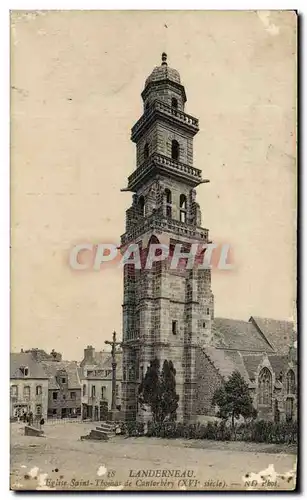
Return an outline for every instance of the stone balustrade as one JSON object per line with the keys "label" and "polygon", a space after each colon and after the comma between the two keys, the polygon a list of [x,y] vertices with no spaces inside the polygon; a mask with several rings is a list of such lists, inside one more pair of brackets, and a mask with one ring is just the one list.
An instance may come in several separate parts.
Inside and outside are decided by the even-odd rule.
{"label": "stone balustrade", "polygon": [[132,139],[136,135],[143,126],[146,121],[157,111],[160,113],[170,116],[176,119],[176,121],[183,123],[197,130],[199,129],[199,121],[195,117],[191,116],[180,110],[171,106],[165,102],[159,100],[155,100],[144,113],[141,117],[132,128],[131,133]]}
{"label": "stone balustrade", "polygon": [[202,174],[201,170],[189,165],[182,163],[159,153],[154,153],[128,177],[128,188],[132,187],[134,183],[138,178],[142,177],[155,165],[163,167],[167,167],[171,171],[182,173],[197,181],[202,182]]}
{"label": "stone balustrade", "polygon": [[122,245],[132,241],[148,231],[156,229],[157,230],[169,232],[173,233],[180,236],[192,238],[200,240],[207,241],[208,237],[208,230],[200,227],[189,225],[174,219],[158,216],[155,214],[145,219],[138,225],[128,232],[121,236],[121,241]]}

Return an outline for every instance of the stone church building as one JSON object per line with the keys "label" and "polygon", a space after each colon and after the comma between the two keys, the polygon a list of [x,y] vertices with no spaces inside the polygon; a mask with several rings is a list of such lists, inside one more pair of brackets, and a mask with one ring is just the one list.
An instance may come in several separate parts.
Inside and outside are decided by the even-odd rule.
{"label": "stone church building", "polygon": [[[297,370],[296,365],[296,338],[292,323],[255,317],[242,321],[214,317],[214,299],[211,288],[211,270],[195,266],[190,269],[184,265],[171,268],[169,259],[154,262],[150,269],[138,269],[132,264],[124,265],[122,407],[126,419],[142,420],[146,417],[138,405],[138,388],[151,360],[157,358],[163,363],[164,359],[171,360],[176,368],[176,389],[179,396],[178,420],[196,422],[204,415],[214,415],[215,411],[211,403],[215,389],[235,370],[239,370],[249,386],[259,417],[267,419],[296,419]],[[122,249],[135,244],[140,252],[142,264],[148,253],[150,245],[161,243],[168,246],[171,252],[179,242],[187,253],[192,243],[206,244],[210,242],[208,230],[202,227],[201,211],[196,199],[196,187],[203,183],[202,172],[193,165],[193,139],[199,130],[198,119],[185,112],[187,97],[178,72],[168,66],[166,54],[162,53],[162,65],[155,68],[146,80],[142,96],[144,109],[141,117],[132,128],[131,139],[136,144],[136,168],[128,178],[128,185],[123,191],[132,191],[132,203],[126,214],[126,229],[121,238]]]}

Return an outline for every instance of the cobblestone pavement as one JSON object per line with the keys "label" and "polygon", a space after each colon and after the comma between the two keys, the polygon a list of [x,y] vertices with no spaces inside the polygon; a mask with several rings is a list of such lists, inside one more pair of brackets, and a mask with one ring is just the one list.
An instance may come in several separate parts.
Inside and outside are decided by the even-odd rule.
{"label": "cobblestone pavement", "polygon": [[23,424],[15,423],[11,425],[11,488],[15,490],[24,489],[39,489],[102,490],[109,489],[142,490],[218,490],[259,489],[263,488],[289,490],[295,487],[295,475],[293,471],[296,461],[296,456],[292,450],[271,445],[261,445],[253,443],[226,443],[209,441],[175,440],[142,437],[136,438],[113,437],[108,442],[90,441],[81,441],[79,436],[89,434],[89,430],[96,427],[94,423],[65,423],[47,424],[44,428],[45,434],[44,438],[24,436]]}

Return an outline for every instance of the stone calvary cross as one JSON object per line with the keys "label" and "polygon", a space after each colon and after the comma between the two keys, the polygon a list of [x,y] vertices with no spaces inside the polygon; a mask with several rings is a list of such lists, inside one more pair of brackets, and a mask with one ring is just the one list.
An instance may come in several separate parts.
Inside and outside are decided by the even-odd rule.
{"label": "stone calvary cross", "polygon": [[114,330],[113,334],[113,338],[112,341],[105,340],[105,344],[111,345],[112,367],[112,394],[111,411],[115,411],[116,409],[116,368],[117,364],[116,359],[116,346],[120,346],[123,344],[120,342],[116,341],[116,332]]}

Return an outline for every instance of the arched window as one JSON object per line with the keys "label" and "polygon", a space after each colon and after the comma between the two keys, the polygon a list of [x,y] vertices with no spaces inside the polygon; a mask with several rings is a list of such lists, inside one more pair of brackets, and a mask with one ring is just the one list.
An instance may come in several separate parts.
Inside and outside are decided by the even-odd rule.
{"label": "arched window", "polygon": [[144,147],[144,159],[147,159],[149,156],[149,145],[147,142]]}
{"label": "arched window", "polygon": [[166,205],[166,216],[171,218],[172,216],[172,194],[170,190],[169,189],[165,189]]}
{"label": "arched window", "polygon": [[286,399],[286,420],[287,422],[291,422],[293,420],[294,406],[293,398],[290,397]]}
{"label": "arched window", "polygon": [[145,199],[143,195],[141,195],[138,200],[138,204],[139,212],[140,215],[144,216],[145,212]]}
{"label": "arched window", "polygon": [[172,140],[172,147],[171,151],[172,159],[177,160],[179,159],[179,145],[178,141],[174,140]]}
{"label": "arched window", "polygon": [[260,373],[258,379],[258,400],[260,405],[263,405],[270,406],[272,402],[272,376],[270,370],[267,368],[263,368]]}
{"label": "arched window", "polygon": [[37,385],[36,388],[36,394],[37,396],[42,394],[42,387],[41,385]]}
{"label": "arched window", "polygon": [[186,222],[187,214],[187,200],[185,195],[183,194],[181,194],[180,197],[180,221],[185,223]]}
{"label": "arched window", "polygon": [[280,420],[280,411],[278,405],[278,401],[279,400],[275,399],[274,406],[274,420],[275,422],[279,422]]}
{"label": "arched window", "polygon": [[295,394],[296,390],[295,383],[295,377],[294,373],[292,369],[290,369],[287,374],[286,383],[286,390],[287,394]]}
{"label": "arched window", "polygon": [[91,390],[91,397],[94,398],[96,397],[96,389],[95,385],[92,385]]}
{"label": "arched window", "polygon": [[178,108],[178,101],[177,99],[173,97],[171,100],[171,106],[176,109]]}

